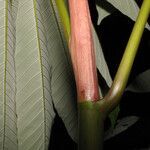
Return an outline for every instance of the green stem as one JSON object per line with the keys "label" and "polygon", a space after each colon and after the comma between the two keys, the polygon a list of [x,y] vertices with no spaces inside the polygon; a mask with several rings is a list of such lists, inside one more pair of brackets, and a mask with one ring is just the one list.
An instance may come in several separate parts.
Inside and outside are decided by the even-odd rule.
{"label": "green stem", "polygon": [[78,150],[102,150],[103,140],[103,134],[104,128],[103,124],[104,122],[104,118],[100,112],[99,107],[97,107],[96,103],[90,102],[82,102],[78,104],[78,110],[79,128],[79,139]]}
{"label": "green stem", "polygon": [[67,9],[65,4],[65,0],[55,0],[57,7],[60,17],[63,27],[65,35],[65,37],[68,43],[69,43],[70,31],[70,20]]}
{"label": "green stem", "polygon": [[118,104],[126,86],[128,80],[132,67],[137,51],[139,46],[144,29],[150,12],[150,0],[144,0],[140,11],[137,19],[130,37],[127,45],[121,62],[116,75],[113,83],[111,88],[108,93],[104,98],[105,101],[107,101],[105,104],[108,111],[110,111],[118,105]]}

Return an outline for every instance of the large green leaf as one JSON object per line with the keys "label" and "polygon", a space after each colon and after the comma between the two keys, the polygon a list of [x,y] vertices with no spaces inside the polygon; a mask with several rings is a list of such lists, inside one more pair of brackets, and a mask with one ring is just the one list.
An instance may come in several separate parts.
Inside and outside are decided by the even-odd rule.
{"label": "large green leaf", "polygon": [[31,0],[21,1],[15,0],[9,1],[0,1],[0,82],[0,149],[41,149],[48,149],[49,140],[50,140],[51,127],[55,116],[54,107],[64,122],[69,133],[74,140],[77,140],[77,117],[75,101],[76,98],[74,80],[70,63],[70,59],[68,56],[68,49],[66,41],[64,39],[63,31],[60,26],[55,5],[55,1],[53,2],[49,0]]}
{"label": "large green leaf", "polygon": [[0,149],[9,149],[16,150],[17,148],[17,128],[16,123],[17,119],[16,114],[16,106],[15,97],[16,89],[15,82],[16,82],[14,54],[15,52],[15,28],[13,20],[14,15],[13,17],[12,13],[15,13],[14,9],[15,8],[11,6],[10,0],[6,0],[4,1],[0,1]]}
{"label": "large green leaf", "polygon": [[136,20],[139,10],[139,8],[134,0],[110,0],[104,1],[96,0],[97,2],[97,9],[99,13],[99,17],[98,24],[100,23],[102,19],[117,9],[120,11],[124,14],[131,18],[132,20]]}
{"label": "large green leaf", "polygon": [[56,7],[55,0],[50,1],[50,5],[47,4],[42,7],[46,10],[46,6],[48,7],[46,12],[45,13],[45,27],[48,32],[47,31],[48,47],[50,53],[51,53],[50,57],[52,61],[52,78],[51,85],[53,102],[56,109],[59,115],[62,119],[66,127],[68,132],[74,141],[77,141],[77,119],[76,98],[76,92],[74,78],[70,60],[69,50],[67,45],[68,45],[67,41],[65,39],[64,33],[62,27],[62,26]]}
{"label": "large green leaf", "polygon": [[17,117],[18,137],[18,148],[22,150],[35,149],[48,149],[48,147],[50,136],[51,128],[55,114],[54,112],[51,93],[51,77],[52,67],[47,46],[46,32],[43,23],[42,13],[40,11],[40,5],[41,1],[31,0],[20,0],[19,2],[16,23],[16,50],[15,54],[16,70],[16,74],[17,92],[16,97],[17,113],[18,119]]}
{"label": "large green leaf", "polygon": [[16,51],[15,55],[16,69],[16,73],[17,93],[16,98],[18,121],[17,119],[18,133],[18,141],[19,149],[23,150],[32,149],[47,149],[49,143],[51,128],[55,114],[53,106],[54,107],[64,122],[67,129],[69,133],[74,140],[76,139],[77,121],[75,105],[75,94],[74,81],[71,68],[66,50],[67,49],[65,41],[63,38],[63,34],[58,22],[54,2],[47,0],[25,0],[27,1],[19,0],[18,10],[16,24]]}

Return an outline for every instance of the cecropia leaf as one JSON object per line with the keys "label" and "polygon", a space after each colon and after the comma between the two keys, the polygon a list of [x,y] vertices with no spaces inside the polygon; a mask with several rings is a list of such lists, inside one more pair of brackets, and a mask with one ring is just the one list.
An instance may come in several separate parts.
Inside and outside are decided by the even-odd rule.
{"label": "cecropia leaf", "polygon": [[41,1],[35,0],[20,0],[18,6],[18,10],[16,22],[16,50],[15,54],[16,72],[16,82],[17,86],[16,101],[17,114],[18,118],[17,117],[18,137],[18,147],[20,150],[37,149],[48,149],[49,142],[52,123],[55,115],[52,102],[51,89],[51,63],[49,58],[49,54],[48,50],[47,45],[46,31],[43,24],[44,22],[42,14],[40,11],[40,5]]}
{"label": "cecropia leaf", "polygon": [[[98,20],[98,24],[100,24],[101,20],[108,15],[117,9],[123,13],[124,14],[131,18],[131,19],[135,21],[137,17],[139,11],[139,7],[138,6],[134,0],[133,1],[129,0],[110,0],[104,1],[96,0],[97,4],[97,8],[99,16]],[[150,29],[149,25],[147,23],[146,27]]]}
{"label": "cecropia leaf", "polygon": [[14,58],[15,52],[15,33],[14,16],[16,12],[10,0],[1,0],[0,3],[0,149],[2,150],[7,149],[16,150],[17,148],[17,127],[16,106],[15,97],[16,91],[16,87],[15,83],[16,83],[15,62]]}
{"label": "cecropia leaf", "polygon": [[51,0],[41,4],[41,11],[43,15],[44,21],[44,25],[47,32],[46,34],[48,41],[48,50],[50,54],[50,57],[52,65],[52,72],[51,85],[53,102],[57,112],[62,119],[69,134],[75,142],[76,140],[77,142],[77,119],[76,98],[76,92],[74,78],[70,60],[69,53],[68,45],[66,40],[64,34],[61,22],[58,13],[55,0]]}
{"label": "cecropia leaf", "polygon": [[16,51],[15,56],[16,70],[16,74],[17,92],[16,97],[17,113],[18,117],[17,121],[18,131],[18,145],[19,149],[48,149],[48,146],[50,138],[51,127],[55,116],[54,107],[63,121],[68,131],[72,138],[76,141],[77,137],[77,117],[75,101],[76,97],[75,94],[74,79],[72,73],[72,69],[69,60],[67,52],[68,51],[62,30],[60,26],[55,5],[55,1],[45,0],[25,0],[27,1],[20,0],[18,6],[18,10],[16,24]]}

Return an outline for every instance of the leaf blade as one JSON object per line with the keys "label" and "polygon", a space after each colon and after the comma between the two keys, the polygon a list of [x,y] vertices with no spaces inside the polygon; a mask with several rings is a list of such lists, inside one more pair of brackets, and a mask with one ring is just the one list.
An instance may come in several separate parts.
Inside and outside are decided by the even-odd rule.
{"label": "leaf blade", "polygon": [[[46,38],[44,37],[45,31],[42,23],[43,21],[39,10],[40,8],[39,1],[33,0],[28,0],[25,2],[19,0],[17,23],[17,37],[16,44],[17,42],[16,51],[16,62],[17,82],[17,86],[18,90],[16,99],[17,103],[18,125],[18,129],[19,149],[35,149],[40,146],[43,149],[48,149],[51,128],[55,114],[53,108],[53,104],[52,104],[50,84],[51,78],[51,65],[47,56]],[[33,145],[36,143],[36,146]]]}
{"label": "leaf blade", "polygon": [[8,0],[6,1],[0,1],[0,11],[1,9],[0,18],[0,34],[1,32],[0,39],[0,55],[1,59],[0,64],[0,82],[1,80],[0,89],[0,110],[1,108],[0,115],[0,149],[10,149],[14,150],[17,149],[17,131],[16,120],[17,122],[16,114],[15,93],[16,93],[15,76],[15,63],[14,59],[15,39],[15,26],[13,20],[13,16],[11,15],[12,11],[12,7],[10,1]]}

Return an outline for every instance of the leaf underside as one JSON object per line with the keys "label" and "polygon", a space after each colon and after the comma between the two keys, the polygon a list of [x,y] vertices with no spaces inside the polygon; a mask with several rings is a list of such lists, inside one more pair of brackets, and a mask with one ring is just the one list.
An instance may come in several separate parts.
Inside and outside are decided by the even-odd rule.
{"label": "leaf underside", "polygon": [[55,116],[54,107],[64,122],[67,129],[72,138],[76,140],[77,119],[75,103],[75,92],[74,79],[72,73],[72,69],[66,51],[68,51],[65,41],[63,39],[63,34],[57,20],[57,15],[55,11],[54,2],[47,0],[33,0],[19,1],[15,0],[13,1],[0,1],[0,82],[0,149],[19,149],[24,150],[33,149],[48,149],[49,140],[50,140],[51,127]]}
{"label": "leaf underside", "polygon": [[14,37],[15,33],[15,29],[13,21],[13,11],[15,14],[15,8],[12,7],[10,2],[11,1],[8,0],[4,1],[0,1],[0,149],[10,149],[14,150],[17,149],[17,132],[16,119],[17,121],[16,112],[16,105],[15,98],[16,88],[15,84],[16,80],[15,75],[15,63],[14,59],[15,47],[15,39]]}

